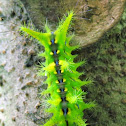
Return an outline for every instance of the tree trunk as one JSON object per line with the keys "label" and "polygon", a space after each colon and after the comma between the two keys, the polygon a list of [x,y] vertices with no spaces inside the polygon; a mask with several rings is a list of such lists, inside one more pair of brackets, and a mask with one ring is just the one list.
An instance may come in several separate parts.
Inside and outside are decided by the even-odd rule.
{"label": "tree trunk", "polygon": [[[37,77],[37,71],[36,66],[39,62],[43,62],[45,59],[40,59],[37,55],[37,53],[44,50],[41,46],[36,43],[35,40],[30,40],[20,35],[19,27],[25,22],[26,26],[33,21],[35,27],[43,31],[46,17],[52,29],[56,26],[56,22],[58,22],[58,17],[62,17],[68,7],[70,0],[65,5],[62,1],[57,8],[54,8],[58,1],[50,0],[48,5],[48,0],[22,0],[27,10],[27,12],[23,5],[20,1],[16,0],[0,0],[0,126],[37,126],[44,123],[49,116],[44,112],[45,108],[44,99],[40,97],[39,93],[47,87],[43,83],[44,77]],[[124,2],[121,9],[116,11],[118,15],[112,23],[106,28],[101,25],[102,23],[93,24],[97,18],[94,18],[98,13],[94,6],[93,7],[89,1],[90,8],[88,9],[93,9],[93,12],[86,14],[83,20],[86,24],[82,27],[81,20],[77,19],[73,22],[76,24],[72,26],[75,28],[70,31],[74,31],[76,40],[81,41],[82,48],[73,52],[73,54],[78,54],[79,56],[75,59],[76,61],[86,59],[87,63],[83,66],[79,67],[79,71],[84,73],[84,75],[80,77],[82,80],[86,79],[90,79],[94,81],[94,83],[82,88],[88,93],[84,101],[88,102],[95,101],[96,107],[90,110],[84,110],[85,115],[84,118],[86,118],[89,125],[92,126],[125,126],[126,122],[126,83],[125,85],[126,77],[126,62],[125,64],[126,56],[126,8],[123,12]],[[96,28],[92,30],[87,30],[87,33],[84,33],[84,29],[90,26],[94,26]],[[91,33],[95,34],[97,30],[98,27],[100,33],[96,33],[95,37],[91,37]],[[76,0],[74,5],[78,5],[77,8],[81,5]],[[85,37],[87,44],[82,44]],[[115,1],[111,4],[116,7]],[[86,45],[93,43],[95,43],[89,46]],[[99,21],[102,20],[100,16]],[[110,12],[113,11],[109,8]],[[99,1],[95,0],[95,3]],[[122,11],[123,15],[121,17]],[[119,21],[120,15],[121,19]],[[55,14],[51,13],[54,12]],[[111,29],[108,31],[106,30]]]}
{"label": "tree trunk", "polygon": [[42,124],[42,123],[46,117],[44,113],[43,112],[43,106],[40,107],[40,102],[39,95],[38,93],[40,89],[43,90],[42,82],[43,78],[37,77],[37,73],[36,64],[39,60],[36,55],[38,48],[37,44],[29,40],[24,37],[20,36],[19,31],[18,31],[20,26],[23,21],[28,22],[30,21],[26,12],[23,6],[20,2],[21,1],[5,0],[0,0],[0,14],[1,18],[0,25],[0,125],[3,126],[37,126],[38,124]]}

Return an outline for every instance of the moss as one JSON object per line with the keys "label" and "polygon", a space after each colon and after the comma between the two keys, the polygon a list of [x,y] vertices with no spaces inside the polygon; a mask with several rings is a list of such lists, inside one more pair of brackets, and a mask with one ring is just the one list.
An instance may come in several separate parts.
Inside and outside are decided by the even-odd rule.
{"label": "moss", "polygon": [[85,110],[86,114],[85,115],[88,121],[89,125],[94,126],[94,125],[99,126],[117,126],[121,125],[122,126],[126,124],[126,119],[125,121],[126,115],[126,110],[125,112],[126,107],[124,103],[125,102],[122,102],[126,96],[126,83],[125,85],[126,77],[126,62],[125,64],[126,56],[126,8],[121,19],[117,25],[112,29],[105,34],[104,35],[97,43],[91,46],[79,51],[78,53],[80,53],[80,57],[78,57],[82,59],[85,58],[87,59],[87,64],[86,66],[82,68],[83,67],[79,68],[85,70],[85,75],[81,76],[81,79],[88,77],[94,80],[94,84],[90,85],[85,88],[84,88],[88,93],[87,98],[87,102],[92,100],[96,101],[97,107],[92,110]]}

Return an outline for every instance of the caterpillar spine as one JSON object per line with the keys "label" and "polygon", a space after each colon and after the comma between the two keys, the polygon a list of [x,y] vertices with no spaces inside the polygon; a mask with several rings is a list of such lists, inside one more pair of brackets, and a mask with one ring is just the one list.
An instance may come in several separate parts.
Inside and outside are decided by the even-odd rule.
{"label": "caterpillar spine", "polygon": [[77,72],[76,69],[81,65],[85,63],[82,61],[78,63],[74,63],[73,61],[75,57],[75,56],[70,53],[75,49],[79,47],[77,46],[70,46],[69,43],[72,37],[73,36],[67,37],[67,34],[68,28],[74,14],[71,10],[63,23],[63,20],[55,32],[51,32],[51,31],[47,25],[45,26],[46,30],[46,33],[37,32],[30,29],[22,26],[21,30],[25,32],[34,38],[36,38],[45,48],[45,52],[39,55],[46,57],[45,66],[46,67],[41,67],[40,74],[41,75],[47,75],[47,79],[46,82],[48,86],[47,90],[46,90],[41,93],[42,95],[47,94],[51,94],[51,98],[47,101],[52,105],[47,110],[47,112],[53,113],[53,114],[52,118],[45,123],[44,126],[55,126],[53,125],[62,126],[71,126],[76,125],[81,126],[85,126],[87,125],[83,119],[83,110],[87,108],[89,108],[93,106],[93,104],[88,104],[82,101],[85,94],[80,87],[91,82],[89,81],[82,81],[78,78],[82,73]]}

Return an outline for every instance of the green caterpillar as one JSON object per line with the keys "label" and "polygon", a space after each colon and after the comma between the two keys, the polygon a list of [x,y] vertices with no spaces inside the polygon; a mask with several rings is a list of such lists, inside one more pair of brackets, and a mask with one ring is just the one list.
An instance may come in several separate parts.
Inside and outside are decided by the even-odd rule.
{"label": "green caterpillar", "polygon": [[44,57],[45,57],[46,61],[44,65],[45,67],[41,66],[40,75],[44,76],[47,75],[46,84],[47,82],[48,86],[47,90],[46,90],[41,93],[42,95],[46,94],[50,94],[50,98],[46,101],[51,104],[47,111],[48,112],[53,114],[52,118],[48,120],[44,126],[55,126],[53,125],[62,126],[74,126],[76,125],[81,126],[85,126],[87,125],[83,119],[83,110],[87,108],[89,108],[93,106],[93,104],[88,104],[83,102],[83,98],[86,93],[82,91],[81,86],[82,86],[91,82],[89,81],[82,81],[78,78],[82,73],[77,72],[76,69],[83,64],[84,64],[84,60],[78,63],[74,63],[73,61],[76,56],[71,54],[71,52],[75,49],[79,47],[80,46],[70,46],[69,43],[72,37],[72,36],[67,37],[67,34],[68,28],[74,14],[73,11],[70,11],[64,22],[63,19],[55,32],[51,32],[51,31],[47,25],[45,26],[46,30],[46,33],[37,32],[30,29],[31,28],[21,27],[21,31],[25,32],[34,38],[36,38],[45,48],[45,52],[40,55]]}

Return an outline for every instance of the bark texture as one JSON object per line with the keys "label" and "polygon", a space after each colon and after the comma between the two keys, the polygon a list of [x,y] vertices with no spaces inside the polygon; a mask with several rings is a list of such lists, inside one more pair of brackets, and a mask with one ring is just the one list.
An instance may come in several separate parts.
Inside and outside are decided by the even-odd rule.
{"label": "bark texture", "polygon": [[[58,22],[58,17],[62,17],[65,12],[70,9],[72,5],[76,5],[76,10],[78,13],[77,18],[74,22],[74,29],[70,29],[72,33],[74,30],[76,36],[74,37],[84,46],[88,44],[84,44],[83,40],[90,44],[96,42],[96,43],[73,52],[79,54],[75,61],[86,59],[87,60],[87,64],[78,68],[80,72],[84,71],[84,75],[80,77],[83,80],[87,78],[92,79],[94,83],[82,88],[88,93],[85,102],[96,101],[96,107],[90,110],[85,110],[85,117],[90,126],[125,126],[126,122],[126,83],[125,85],[126,77],[126,17],[126,8],[122,16],[121,15],[123,11],[124,5],[124,1],[114,0],[109,1],[105,0],[101,0],[82,1],[77,0],[72,2],[68,0],[66,2],[60,1],[60,4],[53,0],[22,0],[29,13],[29,16],[23,5],[20,1],[16,0],[0,0],[0,126],[37,126],[44,123],[44,122],[49,116],[44,113],[45,107],[44,98],[40,98],[39,92],[47,87],[42,83],[45,78],[36,76],[37,71],[35,66],[41,61],[42,63],[45,59],[41,59],[37,56],[37,52],[45,50],[41,46],[35,43],[35,40],[30,40],[20,36],[18,29],[24,21],[28,26],[28,23],[32,23],[29,18],[30,16],[36,28],[43,30],[46,18],[53,30]],[[93,12],[86,13],[82,13],[82,8],[85,9],[84,11],[93,9]],[[100,4],[105,4],[105,8],[99,8]],[[87,8],[84,8],[80,6],[83,2]],[[82,17],[86,19],[81,20],[82,15],[80,14],[85,14]],[[105,33],[102,37],[98,40],[103,33]],[[95,23],[97,19],[100,23]],[[110,31],[106,31],[112,27],[113,27]],[[105,11],[105,10],[108,7],[109,11]],[[102,16],[106,18],[102,20]],[[95,37],[90,37],[94,35],[96,33]],[[115,28],[112,26],[116,24]],[[100,11],[104,11],[106,12],[103,13]],[[114,19],[111,18],[115,15]],[[119,21],[120,15],[121,17],[120,21]],[[96,31],[98,26],[98,32]],[[85,28],[87,32],[85,34]]]}
{"label": "bark texture", "polygon": [[39,61],[39,58],[35,55],[37,55],[38,48],[37,44],[34,43],[29,40],[24,38],[25,37],[20,36],[19,28],[21,25],[21,23],[25,21],[26,23],[30,21],[26,12],[23,6],[20,2],[21,1],[5,0],[0,0],[0,20],[1,18],[0,25],[0,126],[38,126],[36,125],[41,124],[44,122],[45,114],[43,113],[44,109],[42,108],[43,106],[40,107],[39,90],[44,88],[40,85],[42,85],[42,82],[43,78],[41,77],[42,78],[37,77],[36,72],[37,74],[36,66]]}
{"label": "bark texture", "polygon": [[46,19],[50,25],[51,24],[52,29],[56,30],[55,29],[55,28],[58,24],[58,20],[61,19],[62,19],[63,15],[67,13],[68,11],[73,10],[75,13],[73,24],[71,28],[71,31],[75,33],[76,36],[75,37],[76,41],[73,43],[79,44],[82,46],[86,46],[96,42],[105,32],[111,28],[117,23],[121,16],[123,12],[125,3],[126,1],[124,0],[22,0],[27,10],[28,11],[33,22],[38,29],[43,29]]}

